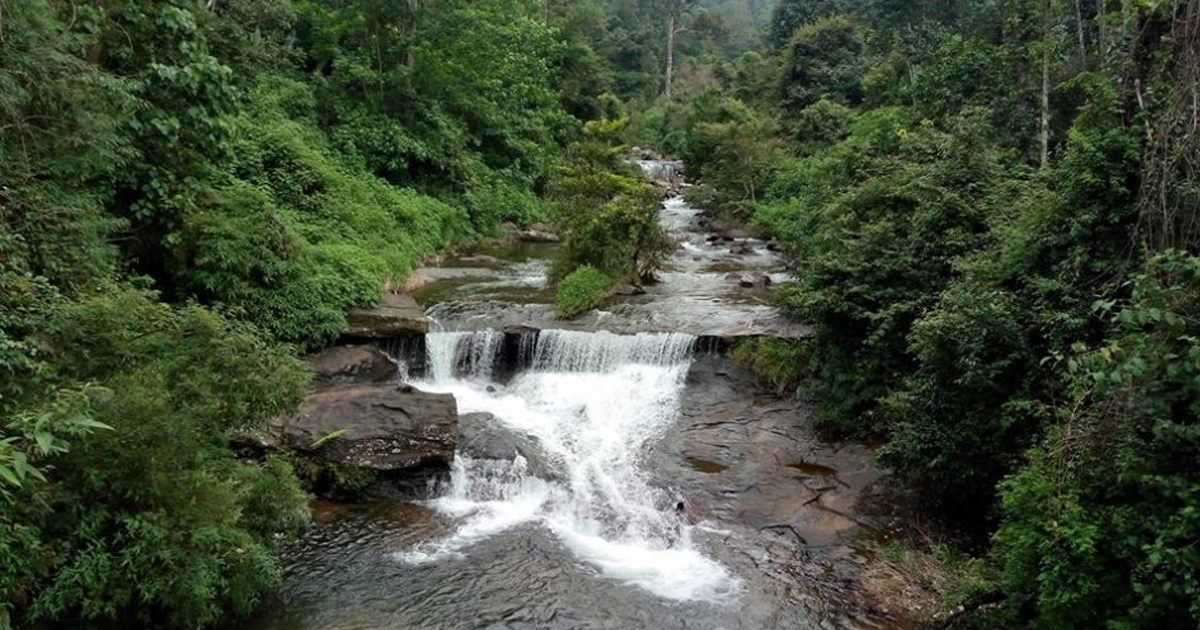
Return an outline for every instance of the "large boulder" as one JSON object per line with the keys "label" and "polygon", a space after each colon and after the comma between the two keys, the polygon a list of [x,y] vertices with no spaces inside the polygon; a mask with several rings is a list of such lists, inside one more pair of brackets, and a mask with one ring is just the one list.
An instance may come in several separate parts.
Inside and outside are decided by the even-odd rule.
{"label": "large boulder", "polygon": [[313,381],[314,386],[323,386],[340,383],[361,382],[385,382],[390,380],[397,374],[397,366],[380,350],[371,346],[343,345],[329,348],[311,356],[307,359],[315,374]]}
{"label": "large boulder", "polygon": [[282,445],[311,456],[320,461],[386,472],[418,472],[424,470],[447,469],[454,456],[457,438],[457,408],[453,395],[421,392],[409,386],[374,383],[336,385],[312,392],[295,415],[280,419],[273,427]]}
{"label": "large boulder", "polygon": [[509,430],[492,414],[484,412],[477,412],[460,415],[458,426],[459,452],[473,459],[481,459],[511,461],[519,454],[526,460],[526,470],[533,476],[548,480],[556,479],[558,475],[550,465],[544,450],[536,438]]}
{"label": "large boulder", "polygon": [[531,243],[556,243],[561,240],[560,236],[553,232],[549,226],[539,223],[535,223],[527,229],[521,230],[516,233],[518,240]]}
{"label": "large boulder", "polygon": [[429,322],[422,309],[411,296],[398,294],[386,294],[375,308],[353,308],[347,312],[347,328],[344,334],[348,337],[377,339],[394,337],[404,335],[422,335],[429,330]]}

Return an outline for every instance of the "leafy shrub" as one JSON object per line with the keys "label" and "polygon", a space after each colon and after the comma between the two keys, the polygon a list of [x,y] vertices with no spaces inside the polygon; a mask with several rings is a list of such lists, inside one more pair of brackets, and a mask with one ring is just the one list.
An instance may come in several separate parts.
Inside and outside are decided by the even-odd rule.
{"label": "leafy shrub", "polygon": [[[17,547],[31,561],[2,577],[16,601],[26,601],[29,620],[110,620],[137,623],[164,622],[181,627],[207,626],[226,614],[245,614],[280,575],[272,550],[276,536],[304,521],[304,500],[289,466],[274,460],[261,465],[240,460],[228,447],[228,433],[292,409],[302,394],[309,372],[283,348],[264,341],[254,327],[229,321],[200,306],[172,307],[155,302],[153,294],[115,288],[106,293],[64,305],[51,315],[41,336],[43,351],[63,382],[94,382],[110,394],[89,402],[91,420],[112,430],[93,431],[86,439],[67,439],[70,457],[54,457],[44,480],[31,480],[5,501],[0,527],[0,547]],[[42,407],[50,423],[67,422],[62,406]]]}
{"label": "leafy shrub", "polygon": [[1200,434],[1197,430],[1200,404],[1200,258],[1173,250],[1150,260],[1135,276],[1128,302],[1100,301],[1096,307],[1112,321],[1110,335],[1096,346],[1076,346],[1074,353],[1057,356],[1057,365],[1067,373],[1069,397],[1058,410],[1062,420],[1033,452],[1030,465],[1002,484],[1004,523],[996,536],[996,554],[1004,570],[1002,583],[1014,614],[1030,614],[1035,628],[1164,628],[1195,627],[1200,621],[1200,553],[1194,544],[1200,534]]}
{"label": "leafy shrub", "polygon": [[824,98],[800,111],[795,117],[789,130],[797,140],[797,146],[801,153],[810,154],[839,142],[848,135],[855,115],[852,109],[836,102]]}
{"label": "leafy shrub", "polygon": [[587,311],[601,303],[607,296],[614,283],[613,279],[591,265],[583,265],[574,270],[559,282],[555,296],[555,311],[558,317],[567,319]]}
{"label": "leafy shrub", "polygon": [[779,395],[784,395],[795,391],[807,373],[807,349],[804,342],[772,338],[755,338],[740,341],[731,349],[730,358],[737,362],[745,364],[771,384]]}
{"label": "leafy shrub", "polygon": [[232,169],[237,178],[206,196],[200,210],[189,216],[181,231],[174,274],[187,295],[228,306],[283,340],[315,346],[333,340],[344,328],[344,314],[349,307],[374,305],[387,282],[403,279],[422,257],[471,232],[463,211],[415,191],[393,187],[359,170],[339,165],[317,131],[269,112],[260,117],[238,121],[245,128]]}
{"label": "leafy shrub", "polygon": [[588,122],[586,138],[570,146],[568,163],[562,167],[550,186],[550,198],[555,203],[554,221],[565,237],[563,252],[552,273],[555,277],[563,277],[581,265],[590,265],[612,277],[639,281],[651,278],[675,246],[659,223],[660,193],[619,157],[622,147],[615,144],[615,135],[626,124],[626,120]]}
{"label": "leafy shrub", "polygon": [[547,218],[545,204],[533,194],[530,182],[513,172],[496,172],[483,168],[483,174],[474,185],[469,188],[466,194],[466,204],[475,228],[483,234],[497,231],[502,223],[509,222],[524,227]]}
{"label": "leafy shrub", "polygon": [[783,64],[780,86],[781,103],[785,120],[789,120],[811,105],[824,98],[848,105],[858,104],[862,97],[861,78],[866,69],[865,46],[858,26],[842,15],[822,18],[799,27],[791,37],[783,53]]}
{"label": "leafy shrub", "polygon": [[883,415],[892,432],[892,440],[882,453],[884,460],[922,487],[924,495],[947,515],[960,514],[974,521],[994,504],[996,483],[1022,463],[1024,452],[1054,419],[1053,402],[1062,398],[1063,374],[1042,362],[1043,357],[1067,351],[1073,343],[1094,341],[1102,328],[1089,309],[1097,297],[1116,290],[1111,279],[1125,275],[1128,266],[1123,248],[1133,230],[1130,189],[1137,154],[1109,107],[1110,102],[1102,91],[1073,127],[1065,155],[1044,179],[1006,185],[1008,206],[996,215],[992,232],[995,244],[958,262],[965,276],[951,285],[911,329],[908,350],[918,359],[915,371],[887,398]]}
{"label": "leafy shrub", "polygon": [[793,255],[804,274],[780,292],[785,304],[802,320],[816,325],[813,359],[813,389],[823,400],[818,419],[828,427],[853,435],[880,434],[886,429],[878,404],[914,365],[907,338],[914,321],[931,305],[956,272],[955,259],[984,243],[987,213],[999,171],[993,155],[977,144],[970,117],[956,122],[961,128],[948,132],[925,126],[908,128],[902,111],[876,110],[857,121],[849,138],[827,152],[786,165],[770,191],[777,201],[761,207],[757,217]]}

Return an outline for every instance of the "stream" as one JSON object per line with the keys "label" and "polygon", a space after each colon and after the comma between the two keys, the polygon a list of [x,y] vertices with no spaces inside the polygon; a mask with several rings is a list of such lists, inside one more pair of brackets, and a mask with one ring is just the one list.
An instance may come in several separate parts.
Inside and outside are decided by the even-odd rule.
{"label": "stream", "polygon": [[[745,236],[713,239],[697,226],[698,211],[677,197],[665,201],[661,221],[680,243],[658,283],[571,322],[554,321],[545,276],[555,246],[527,244],[478,252],[421,271],[427,284],[416,293],[440,329],[426,335],[424,369],[409,381],[420,390],[454,394],[460,414],[480,414],[492,429],[527,447],[511,461],[472,458],[460,449],[447,481],[430,489],[427,500],[350,505],[319,501],[313,505],[315,524],[283,550],[284,583],[259,614],[237,626],[242,630],[354,630],[504,628],[716,629],[893,627],[864,600],[857,580],[863,560],[853,541],[873,523],[856,508],[884,477],[863,445],[824,443],[812,432],[812,402],[780,398],[763,388],[752,375],[701,343],[702,337],[753,335],[803,336],[806,330],[788,320],[770,303],[766,284],[787,280],[786,265],[764,242]],[[503,352],[506,328],[525,326],[515,361]]]}

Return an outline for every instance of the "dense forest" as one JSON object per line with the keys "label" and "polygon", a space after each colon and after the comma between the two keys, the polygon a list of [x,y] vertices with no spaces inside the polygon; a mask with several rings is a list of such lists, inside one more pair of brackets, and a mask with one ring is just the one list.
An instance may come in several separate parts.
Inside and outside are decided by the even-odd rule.
{"label": "dense forest", "polygon": [[830,437],[870,441],[960,553],[974,557],[965,628],[1194,628],[1200,626],[1200,217],[1200,0],[99,0],[0,0],[0,627],[84,623],[206,628],[253,611],[282,574],[273,548],[308,520],[302,475],[287,457],[245,458],[235,444],[268,418],[296,409],[311,374],[299,357],[338,338],[349,307],[373,305],[429,254],[537,224],[563,234],[563,255],[552,271],[563,318],[590,309],[619,282],[650,282],[672,246],[656,222],[660,196],[622,157],[630,145],[681,158],[698,185],[688,190],[727,222],[764,231],[793,262],[795,281],[774,290],[780,305],[816,331],[809,340],[744,342],[733,353],[785,392],[803,388],[820,399],[818,424]]}

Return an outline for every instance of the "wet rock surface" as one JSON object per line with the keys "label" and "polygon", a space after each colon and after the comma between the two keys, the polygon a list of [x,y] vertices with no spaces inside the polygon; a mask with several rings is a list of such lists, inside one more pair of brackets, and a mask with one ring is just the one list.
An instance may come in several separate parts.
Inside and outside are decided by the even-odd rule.
{"label": "wet rock surface", "polygon": [[503,424],[491,414],[483,412],[461,414],[458,423],[458,453],[476,459],[485,459],[508,462],[513,461],[518,455],[525,459],[527,472],[540,479],[555,480],[560,477],[547,460],[543,449],[533,437],[505,429]]}
{"label": "wet rock surface", "polygon": [[744,525],[756,531],[776,535],[811,548],[836,546],[848,542],[859,524],[853,515],[855,501],[868,487],[886,474],[874,464],[871,449],[861,445],[822,442],[812,429],[813,403],[799,399],[783,400],[766,390],[749,371],[716,354],[699,358],[692,364],[681,400],[680,418],[670,435],[657,443],[655,456],[660,471],[688,496],[697,513],[725,523]]}
{"label": "wet rock surface", "polygon": [[313,386],[320,387],[341,383],[360,382],[386,382],[396,377],[397,367],[384,353],[372,346],[352,345],[341,345],[329,348],[308,357],[307,361],[314,371]]}
{"label": "wet rock surface", "polygon": [[347,328],[344,332],[345,337],[376,339],[393,337],[405,334],[423,334],[429,330],[429,322],[423,310],[411,296],[399,294],[386,294],[375,308],[354,308],[347,312]]}
{"label": "wet rock surface", "polygon": [[[861,560],[853,546],[865,526],[855,510],[860,500],[886,479],[886,471],[877,468],[870,448],[855,444],[828,443],[819,439],[812,427],[813,403],[802,399],[781,399],[765,388],[751,372],[715,353],[694,360],[681,399],[680,419],[648,454],[655,476],[678,492],[691,519],[713,523],[710,545],[723,561],[761,579],[758,587],[792,601],[813,619],[825,619],[830,627],[874,627],[878,620],[870,612],[871,601],[859,584]],[[794,621],[780,621],[778,627],[797,627]]]}
{"label": "wet rock surface", "polygon": [[457,433],[457,409],[453,396],[421,392],[409,386],[354,383],[327,387],[310,394],[296,414],[279,420],[272,428],[284,446],[329,462],[380,471],[397,472],[447,468],[454,456]]}

